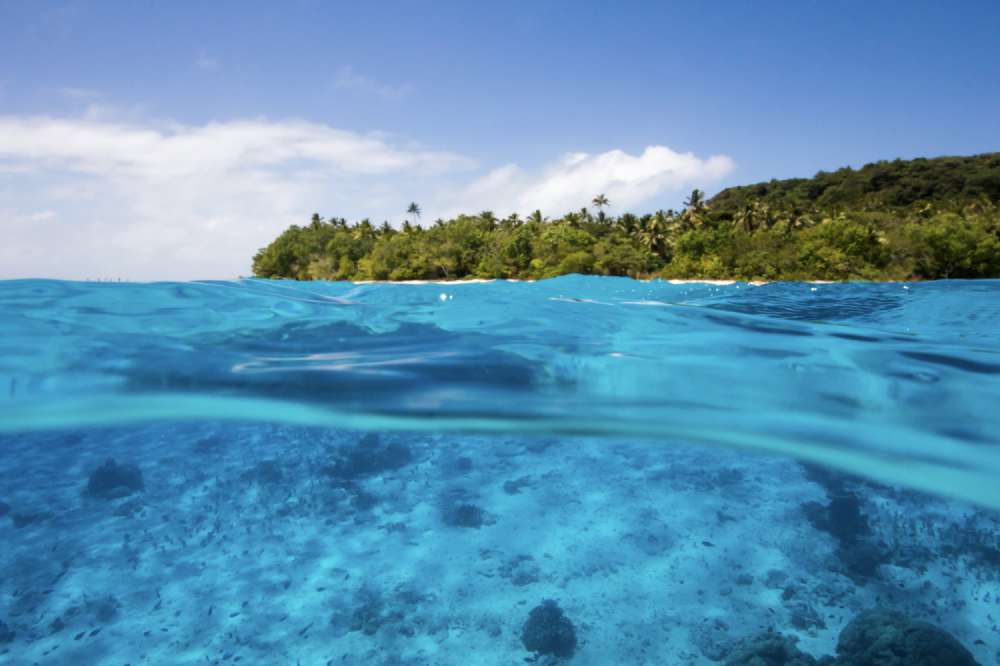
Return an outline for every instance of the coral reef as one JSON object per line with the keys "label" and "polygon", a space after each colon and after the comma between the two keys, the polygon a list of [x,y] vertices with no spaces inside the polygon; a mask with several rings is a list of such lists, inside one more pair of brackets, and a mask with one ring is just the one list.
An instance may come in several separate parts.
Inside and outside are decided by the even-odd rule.
{"label": "coral reef", "polygon": [[326,468],[326,472],[333,477],[344,480],[353,480],[377,475],[389,471],[400,469],[412,463],[412,452],[406,445],[396,442],[385,443],[377,434],[369,433],[364,436],[353,446],[343,448],[337,452],[331,465]]}
{"label": "coral reef", "polygon": [[533,557],[529,555],[522,554],[508,560],[501,564],[498,570],[500,576],[510,581],[513,586],[521,587],[538,582],[541,575],[541,569]]}
{"label": "coral reef", "polygon": [[365,585],[356,591],[353,601],[348,607],[338,609],[331,618],[331,624],[335,632],[344,635],[348,633],[357,632],[370,637],[380,635],[381,640],[392,640],[392,636],[413,637],[419,629],[430,634],[436,633],[439,629],[429,624],[429,615],[421,612],[421,607],[424,603],[433,605],[435,599],[431,596],[423,594],[407,585],[399,585],[388,595],[378,588]]}
{"label": "coral reef", "polygon": [[[769,631],[740,643],[726,658],[725,666],[980,666],[971,654],[951,634],[931,624],[911,619],[898,612],[884,609],[872,609],[861,613],[848,623],[840,633],[836,648],[836,657],[827,656],[817,659],[798,650],[796,638]],[[708,653],[707,657],[715,659],[715,655]]]}
{"label": "coral reef", "polygon": [[4,644],[13,642],[14,638],[16,637],[16,633],[12,630],[8,628],[6,624],[2,621],[0,621],[0,644]]}
{"label": "coral reef", "polygon": [[818,530],[826,532],[835,538],[838,544],[836,555],[840,562],[845,574],[857,582],[862,583],[878,574],[879,567],[887,561],[886,552],[870,539],[872,532],[868,519],[861,511],[861,501],[856,494],[845,491],[839,494],[832,495],[829,503],[825,505],[815,502],[806,502],[802,507],[807,519]]}
{"label": "coral reef", "polygon": [[873,609],[859,614],[841,632],[837,645],[837,666],[977,666],[978,662],[973,657],[955,638],[945,631],[929,623],[912,620],[897,612],[883,609]]}
{"label": "coral reef", "polygon": [[86,494],[103,499],[117,499],[144,490],[144,484],[142,472],[137,466],[130,464],[119,464],[116,460],[109,458],[103,465],[92,472],[89,478]]}
{"label": "coral reef", "polygon": [[813,657],[800,651],[797,647],[795,638],[772,632],[768,632],[746,640],[736,647],[725,661],[725,666],[814,666],[831,663],[827,661],[819,662]]}
{"label": "coral reef", "polygon": [[519,478],[505,481],[503,485],[503,489],[506,494],[511,495],[520,494],[522,488],[529,488],[534,484],[529,476],[524,476]]}
{"label": "coral reef", "polygon": [[854,542],[869,534],[871,529],[861,511],[859,498],[854,493],[844,493],[832,496],[828,505],[822,505],[816,502],[806,503],[803,507],[807,518],[816,529],[829,533],[842,544]]}
{"label": "coral reef", "polygon": [[473,504],[465,503],[459,503],[445,508],[443,512],[443,519],[446,525],[454,527],[461,527],[478,529],[487,523],[486,515],[483,509]]}
{"label": "coral reef", "polygon": [[280,464],[276,460],[270,459],[259,461],[259,462],[240,476],[245,480],[256,482],[263,485],[277,484],[284,480],[284,473]]}
{"label": "coral reef", "polygon": [[549,655],[565,658],[572,657],[575,652],[577,644],[576,632],[573,624],[564,614],[562,610],[554,600],[545,600],[540,604],[531,610],[528,619],[523,626],[521,639],[525,649],[543,655]]}
{"label": "coral reef", "polygon": [[737,641],[729,635],[730,625],[721,618],[705,618],[691,633],[691,638],[693,643],[705,657],[713,661],[721,661],[737,647]]}
{"label": "coral reef", "polygon": [[115,620],[118,616],[121,607],[121,603],[117,598],[112,595],[107,595],[96,599],[88,600],[85,604],[86,612],[100,623],[109,623]]}
{"label": "coral reef", "polygon": [[495,524],[496,518],[474,502],[476,497],[463,489],[457,488],[449,490],[442,495],[440,502],[441,517],[444,524],[450,527],[458,527],[478,529],[486,525]]}
{"label": "coral reef", "polygon": [[31,512],[15,512],[11,514],[12,521],[16,528],[23,528],[49,519],[55,516],[51,511],[33,511]]}

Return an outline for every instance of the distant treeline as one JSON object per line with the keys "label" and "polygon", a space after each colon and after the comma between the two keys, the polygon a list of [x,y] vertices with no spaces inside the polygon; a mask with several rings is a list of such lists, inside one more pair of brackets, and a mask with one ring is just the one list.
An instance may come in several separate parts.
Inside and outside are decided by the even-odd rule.
{"label": "distant treeline", "polygon": [[572,273],[651,277],[762,280],[877,280],[1000,277],[1000,152],[976,156],[886,161],[800,179],[779,180],[727,189],[708,201],[695,189],[681,211],[663,210],[644,215],[606,215],[604,209],[612,203],[598,194],[587,208],[551,219],[536,211],[525,219],[515,214],[501,219],[489,211],[436,221],[427,228],[418,224],[421,209],[413,203],[401,228],[315,216],[307,226],[292,226],[253,258],[255,276],[293,279],[380,280],[488,278],[537,279]]}

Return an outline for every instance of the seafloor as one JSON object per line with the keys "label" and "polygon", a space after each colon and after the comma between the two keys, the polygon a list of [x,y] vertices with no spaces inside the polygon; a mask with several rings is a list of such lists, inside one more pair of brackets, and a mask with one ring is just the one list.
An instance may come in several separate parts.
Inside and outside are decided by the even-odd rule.
{"label": "seafloor", "polygon": [[[841,630],[864,609],[887,607],[950,632],[982,664],[1000,664],[1000,518],[990,511],[811,468],[787,459],[649,442],[349,433],[286,426],[211,424],[5,435],[0,444],[0,664],[515,664],[563,661],[580,665],[737,663],[740,642],[771,629],[799,642],[797,648],[812,656],[834,655]],[[524,628],[530,612],[545,600],[556,601],[574,635],[569,657],[526,650]]]}

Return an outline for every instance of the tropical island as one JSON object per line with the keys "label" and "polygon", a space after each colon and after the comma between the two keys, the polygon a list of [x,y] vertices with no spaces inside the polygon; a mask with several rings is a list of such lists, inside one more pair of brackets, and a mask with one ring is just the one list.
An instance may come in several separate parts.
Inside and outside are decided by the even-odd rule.
{"label": "tropical island", "polygon": [[428,227],[420,226],[420,206],[411,202],[401,229],[364,219],[354,223],[315,214],[308,226],[293,225],[253,257],[253,272],[258,277],[306,280],[451,280],[475,278],[540,279],[571,273],[674,279],[800,280],[903,280],[1000,277],[1000,152],[973,156],[885,161],[818,174],[813,177],[771,181],[726,189],[709,199],[697,188],[689,195],[682,210],[659,210],[650,214],[606,215],[609,199],[598,193],[587,207],[551,219],[538,210],[524,218],[515,213],[500,219],[491,210],[434,222]]}

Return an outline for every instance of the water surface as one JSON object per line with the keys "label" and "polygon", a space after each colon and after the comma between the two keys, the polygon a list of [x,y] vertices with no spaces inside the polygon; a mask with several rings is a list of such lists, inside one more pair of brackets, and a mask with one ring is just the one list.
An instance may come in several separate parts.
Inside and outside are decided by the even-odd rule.
{"label": "water surface", "polygon": [[78,283],[34,280],[0,282],[0,538],[3,542],[0,619],[14,636],[0,648],[15,663],[512,663],[535,656],[523,637],[530,611],[546,599],[556,600],[577,631],[572,663],[722,663],[762,630],[779,630],[811,655],[833,654],[840,630],[866,608],[885,607],[945,627],[984,663],[997,663],[1000,441],[1000,281],[875,284],[686,285],[573,276],[540,282],[412,285],[248,281],[138,284]]}

